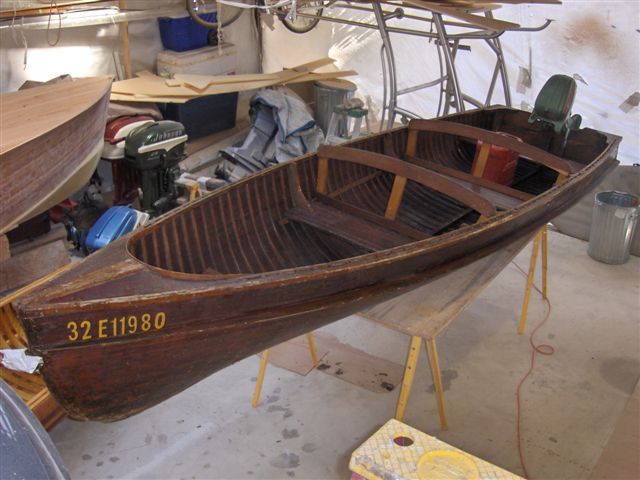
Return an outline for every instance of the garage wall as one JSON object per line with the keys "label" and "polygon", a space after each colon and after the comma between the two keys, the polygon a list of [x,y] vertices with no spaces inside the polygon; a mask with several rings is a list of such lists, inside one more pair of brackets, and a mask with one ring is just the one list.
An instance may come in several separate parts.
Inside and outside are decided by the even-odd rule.
{"label": "garage wall", "polygon": [[[27,79],[44,81],[56,76],[67,73],[77,77],[106,74],[116,75],[115,61],[119,61],[121,48],[118,25],[104,25],[62,29],[56,46],[49,46],[48,42],[54,43],[58,34],[56,17],[52,16],[50,31],[22,29],[17,21],[15,28],[0,29],[0,92],[14,91]],[[130,42],[133,72],[145,69],[155,71],[155,60],[157,53],[162,50],[157,19],[129,22]],[[257,33],[250,13],[244,13],[238,21],[224,30],[225,40],[235,44],[238,50],[238,73],[246,73],[259,71],[260,67]],[[159,0],[156,7],[178,5],[184,5],[183,0]],[[135,1],[129,0],[130,8],[136,8]],[[148,8],[149,4],[140,1]],[[23,38],[27,46],[25,50]],[[26,68],[24,64],[26,55]]]}
{"label": "garage wall", "polygon": [[[619,156],[622,164],[640,163],[640,112],[637,105],[640,88],[640,3],[635,0],[602,1],[582,0],[564,0],[563,5],[521,5],[505,6],[495,13],[496,18],[513,21],[525,26],[538,26],[549,17],[555,21],[543,32],[507,32],[501,38],[507,64],[514,107],[526,107],[534,103],[537,93],[549,76],[556,73],[574,75],[578,80],[578,95],[572,112],[583,115],[583,125],[611,132],[624,137]],[[381,40],[377,31],[322,21],[313,31],[301,36],[288,31],[277,21],[273,26],[263,25],[264,47],[263,67],[266,72],[327,55],[336,59],[340,68],[358,70],[359,76],[352,79],[358,84],[360,96],[368,98],[375,110],[380,108],[382,97],[382,79],[380,57]],[[438,77],[438,62],[434,46],[426,39],[401,35],[392,35],[400,88],[418,84]],[[491,51],[480,41],[468,43],[472,50],[458,53],[457,66],[463,90],[475,98],[484,99],[493,66]],[[432,89],[403,96],[399,104],[423,116],[435,116],[438,110],[438,92]],[[332,9],[331,16],[372,21],[369,15],[341,9]],[[408,28],[420,25],[404,18],[396,25]],[[502,92],[498,88],[493,103],[504,103]],[[523,81],[527,72],[531,78],[530,85]]]}

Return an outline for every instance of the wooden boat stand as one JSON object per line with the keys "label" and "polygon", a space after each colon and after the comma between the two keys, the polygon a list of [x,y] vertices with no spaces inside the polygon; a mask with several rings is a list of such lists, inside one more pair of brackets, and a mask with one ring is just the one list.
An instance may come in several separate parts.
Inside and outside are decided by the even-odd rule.
{"label": "wooden boat stand", "polygon": [[518,334],[523,334],[525,330],[531,293],[533,286],[534,276],[536,267],[538,250],[540,250],[541,256],[542,278],[542,294],[544,299],[547,299],[547,285],[548,263],[548,240],[547,227],[545,224],[536,235],[534,239],[527,279],[524,298],[518,330]]}

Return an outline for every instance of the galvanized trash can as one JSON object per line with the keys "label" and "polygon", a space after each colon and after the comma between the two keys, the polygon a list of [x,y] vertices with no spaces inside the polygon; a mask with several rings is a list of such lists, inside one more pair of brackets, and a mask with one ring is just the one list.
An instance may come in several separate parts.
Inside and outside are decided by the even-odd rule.
{"label": "galvanized trash can", "polygon": [[614,191],[604,191],[596,194],[589,240],[588,254],[596,260],[610,264],[622,264],[628,261],[630,254],[630,247],[636,223],[638,218],[640,201],[638,197],[629,193]]}
{"label": "galvanized trash can", "polygon": [[[348,99],[352,98],[357,88],[356,84],[347,80],[341,79],[318,81],[314,83],[315,95],[315,119],[317,124],[326,136],[329,124],[331,116],[335,107]],[[346,133],[346,126],[342,120],[335,133],[341,136]]]}

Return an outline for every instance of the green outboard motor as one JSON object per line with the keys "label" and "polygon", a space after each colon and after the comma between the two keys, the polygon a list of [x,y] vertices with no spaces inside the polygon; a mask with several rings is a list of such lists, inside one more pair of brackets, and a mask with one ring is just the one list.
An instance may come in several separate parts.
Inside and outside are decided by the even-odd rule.
{"label": "green outboard motor", "polygon": [[142,210],[153,215],[159,215],[169,210],[175,206],[177,196],[175,184],[175,180],[179,174],[179,162],[186,157],[185,148],[187,137],[184,126],[178,122],[166,120],[142,125],[131,131],[125,139],[125,163],[139,172],[142,191],[140,201]]}
{"label": "green outboard motor", "polygon": [[565,139],[570,130],[578,130],[582,120],[580,115],[571,115],[571,110],[573,106],[577,88],[576,81],[571,76],[557,74],[550,77],[540,91],[536,99],[534,109],[529,118],[529,123],[542,122],[552,128],[557,133],[565,133]]}

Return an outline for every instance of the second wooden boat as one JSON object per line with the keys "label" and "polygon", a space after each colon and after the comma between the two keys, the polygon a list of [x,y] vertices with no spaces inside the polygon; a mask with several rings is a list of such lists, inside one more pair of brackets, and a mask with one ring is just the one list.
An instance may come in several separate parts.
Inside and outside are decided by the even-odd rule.
{"label": "second wooden boat", "polygon": [[[323,147],[315,154],[265,170],[167,214],[149,226],[106,247],[19,301],[17,307],[32,352],[43,357],[42,375],[54,396],[73,419],[118,420],[154,405],[237,360],[451,274],[479,260],[507,249],[516,249],[543,225],[587,193],[614,164],[619,137],[587,129],[571,132],[565,145],[565,135],[529,121],[529,113],[505,108],[490,108],[433,120],[415,120],[406,127],[360,139],[342,147]],[[509,186],[477,177],[472,165],[478,141],[483,142],[476,164],[487,162],[491,144],[520,152],[515,177]],[[461,292],[445,291],[442,295],[455,296]],[[517,135],[522,141],[495,132]]]}
{"label": "second wooden boat", "polygon": [[0,235],[10,230],[22,222],[50,208],[68,197],[88,182],[98,162],[102,148],[111,84],[111,77],[95,77],[76,80],[31,88],[0,95]]}

